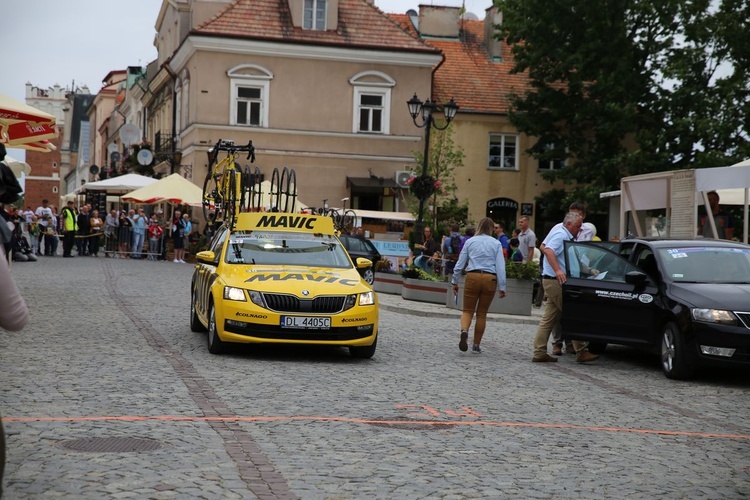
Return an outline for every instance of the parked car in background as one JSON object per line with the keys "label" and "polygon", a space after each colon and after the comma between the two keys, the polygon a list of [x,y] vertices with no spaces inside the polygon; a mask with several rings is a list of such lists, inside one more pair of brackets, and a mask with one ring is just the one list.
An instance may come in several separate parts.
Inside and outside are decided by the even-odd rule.
{"label": "parked car in background", "polygon": [[360,236],[346,235],[343,234],[338,237],[354,262],[359,257],[369,259],[373,264],[372,266],[358,270],[367,283],[372,285],[374,281],[374,265],[377,262],[381,259],[381,255],[374,245],[368,240]]}
{"label": "parked car in background", "polygon": [[602,352],[608,344],[619,344],[643,349],[660,354],[661,367],[667,378],[689,378],[697,367],[706,365],[750,367],[750,246],[729,241],[709,239],[678,240],[627,239],[618,243],[566,242],[565,253],[567,280],[563,287],[563,308],[562,325],[564,338],[590,341],[591,352]]}

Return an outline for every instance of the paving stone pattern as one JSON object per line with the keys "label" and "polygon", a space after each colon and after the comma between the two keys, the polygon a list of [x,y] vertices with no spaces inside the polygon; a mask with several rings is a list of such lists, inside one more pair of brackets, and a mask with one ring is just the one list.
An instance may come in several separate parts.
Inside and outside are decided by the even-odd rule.
{"label": "paving stone pattern", "polygon": [[[188,323],[191,265],[96,258],[41,258],[39,262],[14,264],[14,274],[31,310],[31,321],[23,333],[0,332],[0,406],[9,445],[3,499],[50,498],[242,498],[348,499],[353,498],[737,498],[750,495],[750,380],[747,372],[706,371],[689,383],[664,379],[655,358],[629,349],[610,347],[599,362],[580,366],[567,354],[557,364],[532,364],[530,358],[539,310],[531,318],[491,315],[480,356],[458,351],[459,313],[439,306],[405,301],[396,296],[382,296],[379,347],[372,361],[352,359],[345,348],[241,346],[228,355],[216,356],[207,353],[205,334],[191,332]],[[64,448],[67,441],[90,438],[131,438],[156,440],[163,446],[150,452],[82,452]]]}

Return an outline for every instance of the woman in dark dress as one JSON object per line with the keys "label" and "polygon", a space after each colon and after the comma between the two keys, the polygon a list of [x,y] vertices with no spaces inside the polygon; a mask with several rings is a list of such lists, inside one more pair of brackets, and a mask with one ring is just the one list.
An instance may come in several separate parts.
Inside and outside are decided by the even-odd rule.
{"label": "woman in dark dress", "polygon": [[119,222],[118,233],[119,248],[120,258],[127,258],[129,245],[131,240],[132,222],[127,216],[126,212],[124,210],[120,212],[118,222]]}

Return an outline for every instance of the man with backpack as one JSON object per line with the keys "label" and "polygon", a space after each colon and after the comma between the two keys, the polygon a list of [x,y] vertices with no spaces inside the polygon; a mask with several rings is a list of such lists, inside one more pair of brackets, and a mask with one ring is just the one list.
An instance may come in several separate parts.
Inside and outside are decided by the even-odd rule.
{"label": "man with backpack", "polygon": [[462,238],[459,232],[459,228],[458,224],[452,224],[450,227],[450,235],[443,241],[442,250],[441,248],[444,257],[445,265],[445,274],[447,275],[452,273],[459,256]]}

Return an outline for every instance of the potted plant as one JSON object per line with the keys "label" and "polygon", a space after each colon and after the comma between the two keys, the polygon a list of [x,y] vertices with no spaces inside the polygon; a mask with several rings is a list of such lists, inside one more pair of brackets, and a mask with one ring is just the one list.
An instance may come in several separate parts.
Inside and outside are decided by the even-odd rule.
{"label": "potted plant", "polygon": [[[530,316],[532,308],[534,283],[538,279],[540,272],[538,263],[530,263],[506,262],[506,298],[500,299],[496,294],[489,308],[490,313],[512,314]],[[459,281],[460,290],[457,304],[451,288],[445,295],[445,304],[450,308],[463,309],[463,291],[465,276],[460,276]]]}
{"label": "potted plant", "polygon": [[416,267],[412,267],[401,272],[403,279],[402,297],[405,299],[440,304],[444,304],[447,291],[450,290],[450,284],[441,276],[426,272]]}
{"label": "potted plant", "polygon": [[374,263],[374,276],[373,289],[377,292],[401,295],[403,283],[403,277],[394,269],[390,259],[384,257]]}

